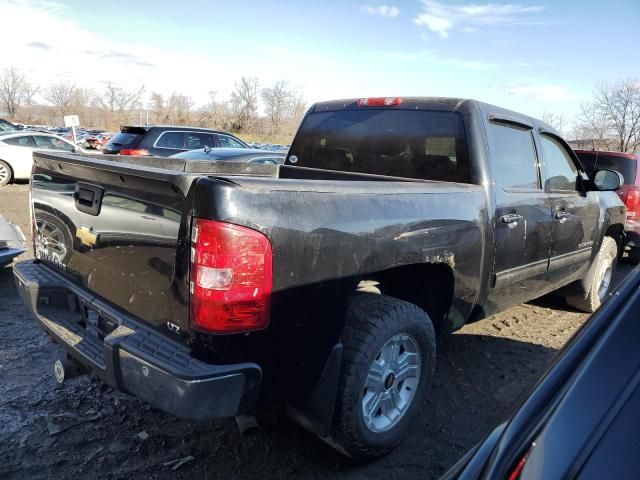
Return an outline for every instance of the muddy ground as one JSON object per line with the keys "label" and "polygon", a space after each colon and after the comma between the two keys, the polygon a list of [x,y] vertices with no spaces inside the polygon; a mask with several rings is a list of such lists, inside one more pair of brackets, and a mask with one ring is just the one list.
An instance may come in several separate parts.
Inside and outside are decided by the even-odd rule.
{"label": "muddy ground", "polygon": [[[588,316],[565,306],[560,299],[548,298],[513,308],[503,313],[471,325],[440,341],[436,376],[423,412],[409,436],[395,452],[380,460],[364,466],[353,465],[335,451],[276,411],[261,415],[261,429],[243,437],[232,420],[195,424],[179,420],[161,412],[134,398],[114,391],[100,381],[84,376],[58,385],[53,376],[53,362],[60,351],[34,322],[19,298],[13,283],[11,267],[0,269],[0,479],[87,478],[173,478],[270,479],[287,478],[382,479],[437,478],[507,415],[518,399],[546,368],[563,345]],[[20,226],[28,235],[27,185],[0,186],[0,213]],[[622,278],[631,268],[623,264],[618,277]],[[184,464],[165,464],[178,459],[188,459]]]}

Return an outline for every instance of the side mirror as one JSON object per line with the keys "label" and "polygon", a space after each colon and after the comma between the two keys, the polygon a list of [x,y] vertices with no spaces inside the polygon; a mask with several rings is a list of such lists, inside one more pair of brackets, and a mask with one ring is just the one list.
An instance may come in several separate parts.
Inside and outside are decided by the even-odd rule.
{"label": "side mirror", "polygon": [[617,191],[621,186],[624,182],[624,178],[619,172],[612,170],[599,170],[594,173],[593,178],[593,183],[596,189],[600,191]]}

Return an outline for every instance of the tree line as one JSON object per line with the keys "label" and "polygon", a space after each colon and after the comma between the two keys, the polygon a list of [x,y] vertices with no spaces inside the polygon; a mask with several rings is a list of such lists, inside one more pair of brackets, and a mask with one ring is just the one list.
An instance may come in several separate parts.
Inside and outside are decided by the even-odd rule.
{"label": "tree line", "polygon": [[[105,82],[103,90],[84,88],[68,81],[52,82],[45,86],[35,85],[15,67],[9,67],[0,72],[0,106],[11,121],[27,124],[61,125],[63,115],[79,114],[83,126],[115,131],[123,124],[162,124],[193,125],[224,130],[257,138],[269,138],[275,141],[289,141],[308,106],[301,92],[282,79],[269,86],[261,86],[256,77],[243,77],[235,82],[233,91],[228,99],[219,98],[217,92],[212,90],[206,103],[198,106],[191,96],[179,91],[167,95],[148,89],[144,84],[131,89],[110,81]],[[260,101],[265,115],[259,114]]]}
{"label": "tree line", "polygon": [[[176,90],[168,95],[148,90],[144,84],[134,88],[126,88],[114,82],[106,82],[102,91],[81,87],[69,82],[53,82],[46,86],[35,85],[13,66],[0,73],[0,105],[11,120],[28,124],[61,125],[64,114],[79,114],[84,126],[114,131],[121,125],[143,123],[194,125],[224,130],[256,138],[267,138],[284,143],[290,140],[307,107],[304,97],[285,80],[280,80],[269,86],[260,86],[257,77],[241,77],[234,85],[233,91],[228,99],[220,99],[216,91],[210,91],[208,102],[197,106],[192,97]],[[567,131],[564,116],[548,112],[543,113],[543,120],[578,141],[582,147],[625,152],[637,152],[640,148],[640,79],[629,79],[612,82],[601,82],[595,86],[592,100],[581,105],[581,111],[571,130]],[[265,115],[258,115],[261,101]],[[38,97],[47,103],[37,102]]]}

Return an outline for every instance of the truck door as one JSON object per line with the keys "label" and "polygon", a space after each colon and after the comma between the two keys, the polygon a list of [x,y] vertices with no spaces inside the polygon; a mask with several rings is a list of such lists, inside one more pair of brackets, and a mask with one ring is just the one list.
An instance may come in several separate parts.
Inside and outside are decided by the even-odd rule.
{"label": "truck door", "polygon": [[545,191],[551,203],[552,215],[551,245],[549,269],[549,282],[559,284],[581,277],[590,264],[593,252],[594,240],[597,229],[599,209],[596,192],[583,192],[579,181],[580,169],[574,155],[561,139],[550,133],[540,133],[540,140],[543,164],[542,172],[545,176]]}
{"label": "truck door", "polygon": [[542,187],[539,162],[532,131],[533,126],[516,121],[493,118],[487,125],[487,129],[495,202],[494,228],[495,234],[495,245],[492,284],[485,307],[486,313],[490,314],[508,307],[535,298],[538,292],[545,287],[551,236],[551,209],[549,201]]}

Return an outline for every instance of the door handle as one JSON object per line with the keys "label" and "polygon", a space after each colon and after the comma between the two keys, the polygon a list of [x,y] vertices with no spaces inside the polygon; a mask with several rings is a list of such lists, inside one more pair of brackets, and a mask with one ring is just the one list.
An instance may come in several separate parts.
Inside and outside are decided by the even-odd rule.
{"label": "door handle", "polygon": [[565,211],[559,211],[555,213],[555,218],[558,219],[560,223],[564,223],[570,215],[571,214]]}
{"label": "door handle", "polygon": [[518,214],[512,213],[511,214],[507,214],[500,217],[501,222],[507,224],[508,228],[513,228],[517,227],[519,221],[523,219],[523,216]]}

